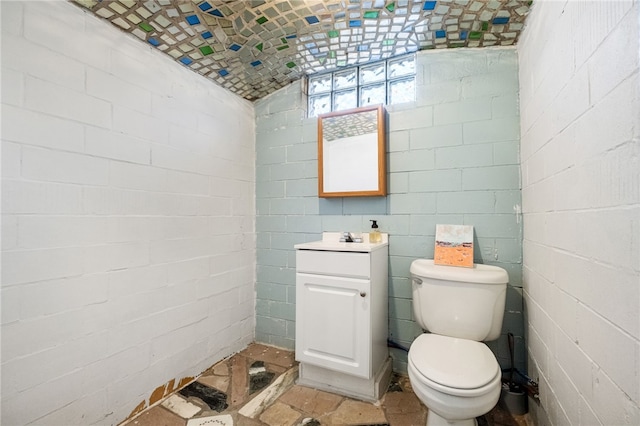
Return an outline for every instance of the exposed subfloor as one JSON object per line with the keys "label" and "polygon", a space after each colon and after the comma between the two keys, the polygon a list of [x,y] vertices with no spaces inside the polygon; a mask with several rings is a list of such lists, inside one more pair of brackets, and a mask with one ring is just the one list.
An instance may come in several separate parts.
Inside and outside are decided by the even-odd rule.
{"label": "exposed subfloor", "polygon": [[[215,365],[203,373],[196,381],[163,399],[160,403],[144,411],[134,418],[125,422],[120,426],[201,426],[210,425],[259,426],[376,425],[403,426],[416,425],[423,426],[426,422],[427,411],[412,391],[408,377],[395,374],[387,392],[377,403],[369,403],[305,387],[295,384],[298,368],[292,352],[259,344],[252,344],[247,349]],[[497,407],[477,421],[480,426],[528,426],[528,416],[513,416]]]}

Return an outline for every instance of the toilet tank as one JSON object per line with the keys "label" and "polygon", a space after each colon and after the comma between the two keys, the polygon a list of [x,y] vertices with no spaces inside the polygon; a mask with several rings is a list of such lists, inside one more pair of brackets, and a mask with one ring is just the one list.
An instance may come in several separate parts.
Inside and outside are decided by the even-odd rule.
{"label": "toilet tank", "polygon": [[411,264],[413,307],[415,319],[422,328],[432,333],[478,341],[488,341],[496,339],[500,336],[504,312],[508,274],[503,268],[490,265],[476,264],[471,268],[435,265],[433,259],[416,259]]}

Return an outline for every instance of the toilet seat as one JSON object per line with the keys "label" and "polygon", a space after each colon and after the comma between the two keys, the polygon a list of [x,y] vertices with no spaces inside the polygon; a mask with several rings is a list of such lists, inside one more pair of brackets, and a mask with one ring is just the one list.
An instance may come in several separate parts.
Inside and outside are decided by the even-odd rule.
{"label": "toilet seat", "polygon": [[436,389],[449,394],[469,397],[482,394],[492,389],[500,383],[501,377],[500,367],[494,355],[486,345],[480,342],[427,333],[418,337],[412,344],[409,352],[408,361],[412,365],[414,373],[418,374],[423,382]]}

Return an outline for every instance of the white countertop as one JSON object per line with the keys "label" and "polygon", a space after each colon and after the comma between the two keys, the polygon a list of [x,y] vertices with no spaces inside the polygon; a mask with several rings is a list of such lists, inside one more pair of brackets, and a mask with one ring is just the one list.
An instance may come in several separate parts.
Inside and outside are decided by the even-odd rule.
{"label": "white countertop", "polygon": [[382,243],[369,243],[369,233],[360,233],[363,239],[363,243],[354,243],[356,242],[347,243],[339,241],[343,234],[339,232],[323,232],[322,240],[305,243],[302,243],[294,245],[294,249],[305,250],[319,250],[330,251],[353,252],[371,252],[379,249],[388,246],[388,233],[381,233],[382,239]]}

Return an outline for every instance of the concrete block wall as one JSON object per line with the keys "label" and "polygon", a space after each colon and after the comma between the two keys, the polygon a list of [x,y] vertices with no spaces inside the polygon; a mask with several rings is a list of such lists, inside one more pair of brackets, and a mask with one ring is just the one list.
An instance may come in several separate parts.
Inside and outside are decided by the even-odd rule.
{"label": "concrete block wall", "polygon": [[[389,192],[387,197],[323,199],[317,198],[317,119],[305,118],[306,101],[299,84],[294,84],[256,103],[257,184],[256,189],[257,275],[256,340],[288,348],[295,348],[295,261],[294,244],[319,239],[322,231],[368,231],[371,219],[378,219],[381,231],[390,233],[389,322],[391,339],[408,347],[421,330],[413,321],[409,267],[413,259],[433,256],[436,223],[468,224],[475,226],[476,262],[500,265],[508,270],[511,279],[502,337],[490,344],[503,366],[507,368],[509,357],[505,334],[511,330],[517,337],[517,366],[524,370],[525,354],[523,330],[521,279],[521,236],[519,156],[519,123],[517,57],[513,48],[475,50],[466,49],[417,53],[417,102],[388,107],[387,175]],[[393,349],[394,370],[406,373],[406,353]],[[353,166],[358,168],[358,158],[353,158]]]}
{"label": "concrete block wall", "polygon": [[640,227],[640,115],[639,40],[640,6],[637,1],[585,2],[535,2],[519,45],[522,144],[521,153],[523,187],[522,196],[524,219],[524,284],[528,337],[529,373],[540,381],[540,405],[530,404],[537,425],[640,425]]}
{"label": "concrete block wall", "polygon": [[253,106],[108,25],[69,2],[2,2],[2,320],[2,425],[118,424],[135,409],[149,404],[152,391],[169,392],[182,378],[193,376],[253,341],[254,324],[255,238],[254,228],[255,142]]}

